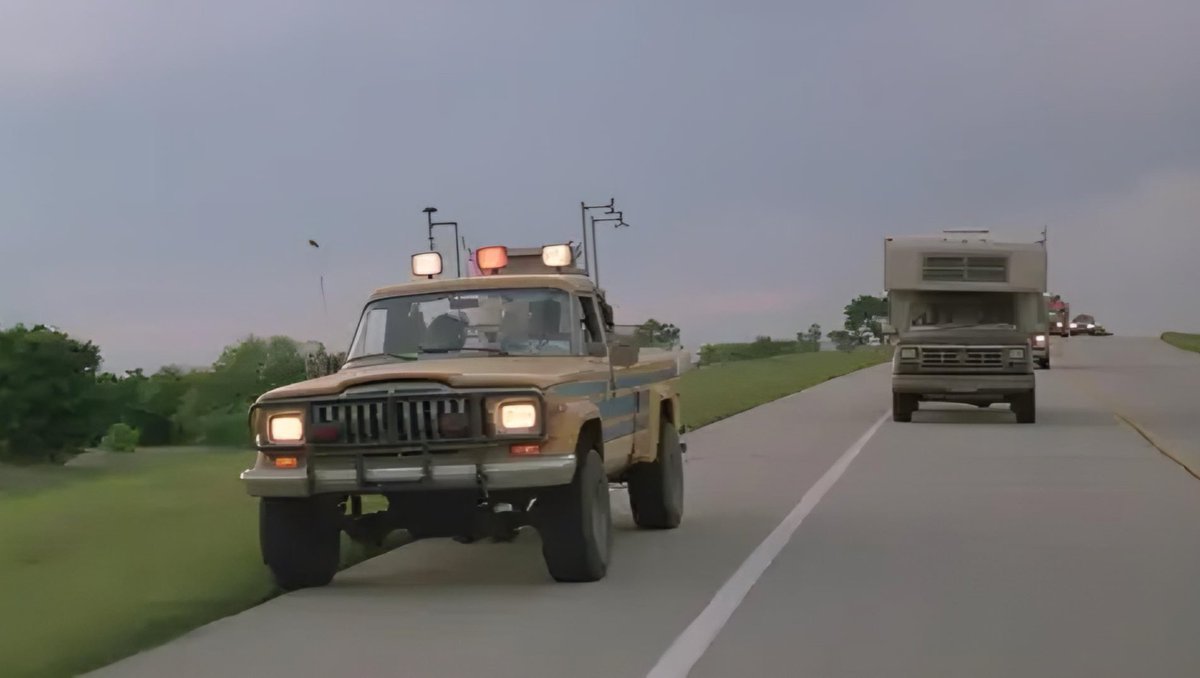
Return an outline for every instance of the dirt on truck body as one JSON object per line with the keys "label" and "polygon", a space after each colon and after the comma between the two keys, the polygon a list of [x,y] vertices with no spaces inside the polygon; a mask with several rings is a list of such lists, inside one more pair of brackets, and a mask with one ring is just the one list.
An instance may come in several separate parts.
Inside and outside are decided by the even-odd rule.
{"label": "dirt on truck body", "polygon": [[[345,365],[336,373],[276,389],[262,396],[252,408],[251,421],[258,449],[255,466],[241,475],[249,494],[261,498],[260,530],[264,560],[283,589],[325,585],[337,570],[340,532],[377,544],[392,530],[405,529],[415,537],[454,537],[466,543],[480,538],[511,539],[521,527],[531,526],[540,532],[548,573],[558,581],[593,581],[606,576],[612,540],[609,482],[627,482],[635,522],[645,529],[675,528],[682,520],[683,480],[678,356],[668,351],[642,357],[632,338],[618,333],[603,291],[573,265],[572,249],[564,245],[528,250],[483,248],[476,253],[483,275],[441,280],[440,259],[432,252],[414,257],[414,273],[425,279],[378,290],[367,301]],[[366,494],[386,497],[387,509],[363,516],[360,498]]]}

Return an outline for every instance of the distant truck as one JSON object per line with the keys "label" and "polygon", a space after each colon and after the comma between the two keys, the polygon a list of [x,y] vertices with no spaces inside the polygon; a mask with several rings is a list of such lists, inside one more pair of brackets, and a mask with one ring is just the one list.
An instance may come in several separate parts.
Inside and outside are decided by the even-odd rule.
{"label": "distant truck", "polygon": [[1062,337],[1068,337],[1070,334],[1070,306],[1062,299],[1060,295],[1049,295],[1047,301],[1047,315],[1049,323],[1049,333],[1055,335]]}
{"label": "distant truck", "polygon": [[1033,340],[1047,322],[1044,297],[1047,284],[1047,257],[1044,243],[1008,243],[991,240],[987,231],[948,231],[938,236],[891,237],[885,240],[885,284],[889,299],[889,331],[897,335],[893,366],[893,419],[908,423],[923,401],[956,402],[986,407],[999,402],[1008,403],[1020,423],[1035,423],[1036,411]]}
{"label": "distant truck", "polygon": [[[365,305],[344,366],[334,373],[272,390],[259,398],[250,411],[250,424],[257,451],[255,464],[240,475],[247,492],[260,499],[259,531],[263,558],[279,586],[288,590],[328,584],[338,568],[341,532],[366,543],[379,543],[391,530],[404,529],[416,537],[508,540],[525,524],[538,529],[548,573],[557,581],[595,581],[607,574],[613,533],[609,482],[626,482],[634,524],[647,530],[678,527],[683,511],[682,421],[677,386],[682,350],[640,351],[632,337],[619,333],[604,293],[574,262],[568,244],[535,249],[482,248],[475,253],[482,276],[440,280],[441,259],[435,251],[413,256],[414,282],[376,289]],[[386,499],[386,509],[364,515],[362,497],[372,495]]]}

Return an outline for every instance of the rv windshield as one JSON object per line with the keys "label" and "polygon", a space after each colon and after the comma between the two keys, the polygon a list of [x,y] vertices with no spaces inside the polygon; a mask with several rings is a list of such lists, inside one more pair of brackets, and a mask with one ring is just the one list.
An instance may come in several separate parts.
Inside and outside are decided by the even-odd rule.
{"label": "rv windshield", "polygon": [[963,327],[1015,327],[1015,305],[1013,296],[1005,293],[941,293],[923,295],[912,304],[910,314],[911,326],[914,330],[927,329],[939,329]]}
{"label": "rv windshield", "polygon": [[457,357],[508,355],[570,355],[577,352],[571,329],[570,295],[560,289],[536,289],[480,290],[385,298],[371,302],[363,312],[347,360],[381,356],[412,359],[453,354]]}

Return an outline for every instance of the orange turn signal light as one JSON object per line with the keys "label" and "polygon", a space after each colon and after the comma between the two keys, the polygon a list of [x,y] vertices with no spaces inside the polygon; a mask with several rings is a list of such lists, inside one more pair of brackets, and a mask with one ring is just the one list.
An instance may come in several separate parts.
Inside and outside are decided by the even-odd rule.
{"label": "orange turn signal light", "polygon": [[293,469],[298,467],[299,463],[298,457],[294,456],[276,456],[272,458],[273,465],[277,468],[284,469]]}
{"label": "orange turn signal light", "polygon": [[528,456],[540,454],[540,444],[515,444],[510,447],[510,451],[512,455],[521,456]]}

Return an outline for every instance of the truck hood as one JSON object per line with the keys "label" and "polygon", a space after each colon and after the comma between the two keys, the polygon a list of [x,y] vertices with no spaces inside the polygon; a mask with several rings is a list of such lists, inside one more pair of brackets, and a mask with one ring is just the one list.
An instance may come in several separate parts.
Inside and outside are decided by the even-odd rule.
{"label": "truck hood", "polygon": [[431,381],[459,388],[491,387],[506,388],[535,387],[543,389],[565,382],[592,379],[607,379],[609,369],[604,360],[579,357],[485,357],[474,358],[425,359],[414,361],[384,360],[379,362],[369,359],[329,375],[277,388],[262,395],[258,402],[281,399],[336,395],[349,387],[378,382],[409,381]]}
{"label": "truck hood", "polygon": [[964,328],[930,329],[904,332],[900,334],[898,345],[904,345],[1022,345],[1029,344],[1029,335],[1023,331],[1004,328],[970,327]]}

